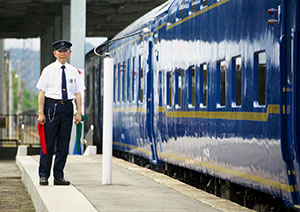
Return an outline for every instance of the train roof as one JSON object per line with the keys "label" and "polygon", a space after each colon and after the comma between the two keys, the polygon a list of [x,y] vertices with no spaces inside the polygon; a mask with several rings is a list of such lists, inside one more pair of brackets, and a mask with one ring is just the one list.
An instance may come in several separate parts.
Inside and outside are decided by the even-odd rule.
{"label": "train roof", "polygon": [[172,4],[174,2],[178,0],[169,0],[167,1],[161,5],[155,8],[132,23],[132,24],[129,25],[123,30],[114,37],[113,40],[116,39],[120,38],[127,35],[138,31],[142,29],[147,26],[156,19],[163,15],[167,13],[169,8]]}

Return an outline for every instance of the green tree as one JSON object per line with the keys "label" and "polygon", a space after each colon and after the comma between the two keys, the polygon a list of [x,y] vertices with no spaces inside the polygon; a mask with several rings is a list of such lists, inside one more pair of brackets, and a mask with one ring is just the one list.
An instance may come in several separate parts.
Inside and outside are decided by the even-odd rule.
{"label": "green tree", "polygon": [[22,95],[19,99],[19,92],[18,94],[19,89],[18,86],[18,82],[19,78],[15,77],[16,75],[16,71],[14,71],[13,74],[13,87],[14,105],[14,113],[17,113],[18,111],[18,105],[19,101],[22,101],[22,111],[33,109],[34,109],[36,112],[38,108],[38,104],[37,101],[38,95],[37,93],[27,89],[25,89],[25,83],[22,79],[21,86],[22,91]]}
{"label": "green tree", "polygon": [[36,102],[35,100],[35,96],[34,92],[33,92],[30,90],[24,89],[23,94],[22,103],[22,107],[23,111],[31,109],[35,109],[33,110],[37,111],[36,105],[35,102]]}

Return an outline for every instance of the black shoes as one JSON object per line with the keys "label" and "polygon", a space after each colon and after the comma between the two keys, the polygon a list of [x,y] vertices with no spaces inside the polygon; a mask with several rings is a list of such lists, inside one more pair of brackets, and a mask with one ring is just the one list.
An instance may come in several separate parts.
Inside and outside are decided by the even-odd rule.
{"label": "black shoes", "polygon": [[66,186],[70,185],[70,182],[64,179],[65,178],[61,178],[59,179],[54,179],[54,185],[61,185]]}
{"label": "black shoes", "polygon": [[[64,179],[65,178],[60,178],[58,179],[54,179],[54,185],[61,185],[66,186],[70,185],[70,182]],[[49,184],[48,180],[49,179],[45,177],[41,177],[40,180],[39,184],[42,186],[45,186]]]}
{"label": "black shoes", "polygon": [[49,184],[48,181],[49,180],[45,177],[41,177],[40,180],[39,184],[43,186],[45,186]]}

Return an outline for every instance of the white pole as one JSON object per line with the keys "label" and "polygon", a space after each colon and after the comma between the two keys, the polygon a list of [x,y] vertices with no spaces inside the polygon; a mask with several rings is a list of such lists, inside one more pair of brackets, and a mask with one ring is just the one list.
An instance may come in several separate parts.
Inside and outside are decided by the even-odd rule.
{"label": "white pole", "polygon": [[13,73],[11,64],[11,60],[9,57],[8,62],[9,84],[9,137],[12,138],[13,134],[13,119],[14,109],[13,104],[14,106],[13,91]]}
{"label": "white pole", "polygon": [[[84,83],[84,76],[85,54],[85,50],[86,28],[86,0],[71,0],[70,3],[70,40],[72,43],[72,53],[70,57],[70,64],[80,70],[81,74],[81,78]],[[76,132],[76,127],[73,121],[73,123],[70,142],[69,147],[69,154],[73,154],[75,146]],[[82,114],[86,113],[85,112],[84,105],[84,92],[81,93],[82,99]],[[82,126],[82,134],[83,136],[84,123],[83,121]],[[74,111],[75,113],[75,108]]]}
{"label": "white pole", "polygon": [[[6,98],[5,81],[5,71],[4,54],[4,40],[2,39],[0,39],[0,97],[1,95],[0,102],[0,114],[3,116],[6,112]],[[0,129],[0,139],[3,137],[5,132],[4,129]]]}
{"label": "white pole", "polygon": [[[5,69],[4,52],[4,40],[2,39],[0,39],[0,96],[1,94],[0,103],[0,114],[5,114],[6,112],[5,107],[6,109],[6,99],[5,82]],[[1,134],[2,130],[1,130],[0,134]],[[1,135],[0,136],[0,138],[2,138]]]}
{"label": "white pole", "polygon": [[103,138],[102,143],[103,147],[102,166],[102,184],[112,184],[112,146],[113,124],[113,59],[111,58],[104,58],[104,78],[103,83],[104,81],[103,100]]}

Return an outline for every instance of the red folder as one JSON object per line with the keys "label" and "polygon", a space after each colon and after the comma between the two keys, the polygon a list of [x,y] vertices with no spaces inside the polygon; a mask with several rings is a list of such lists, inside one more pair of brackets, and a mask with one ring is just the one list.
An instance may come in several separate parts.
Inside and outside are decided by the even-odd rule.
{"label": "red folder", "polygon": [[40,138],[41,147],[44,154],[46,155],[47,153],[46,145],[45,136],[44,124],[42,124],[38,123],[38,130]]}

